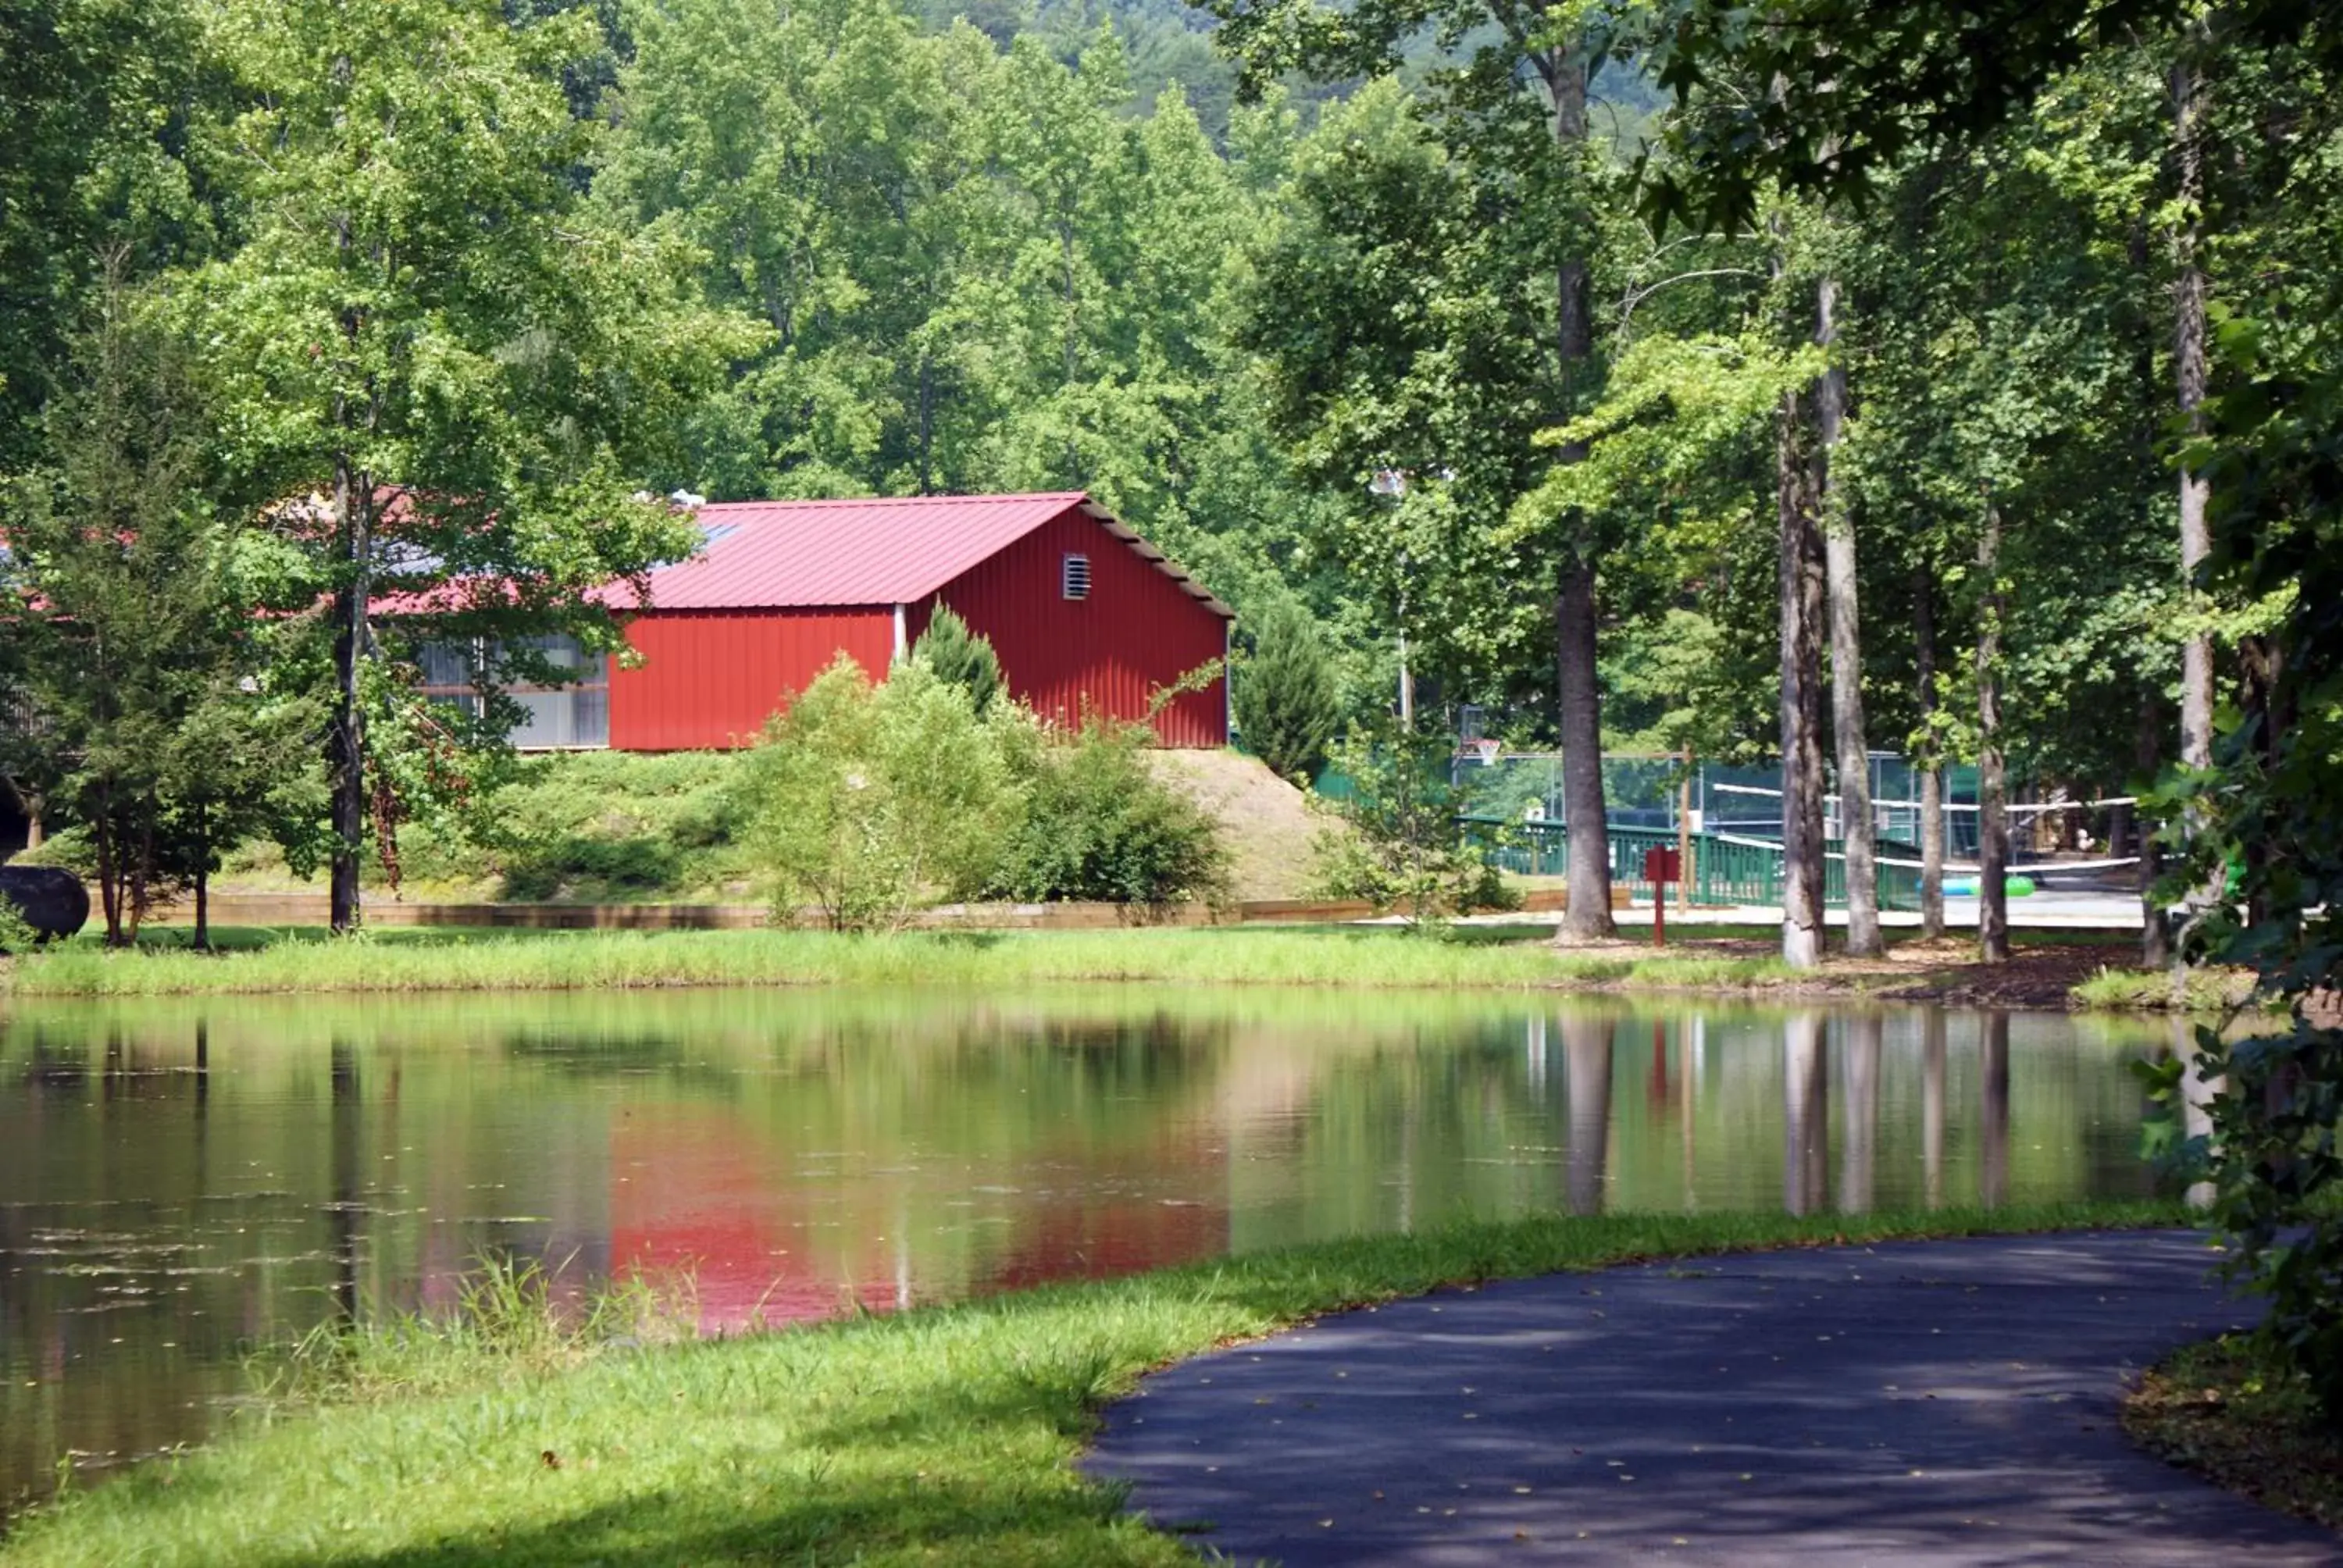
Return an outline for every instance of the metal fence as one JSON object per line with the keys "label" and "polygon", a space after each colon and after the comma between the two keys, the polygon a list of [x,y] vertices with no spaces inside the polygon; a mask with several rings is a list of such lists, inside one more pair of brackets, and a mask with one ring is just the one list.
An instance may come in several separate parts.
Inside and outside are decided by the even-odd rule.
{"label": "metal fence", "polygon": [[[1697,831],[1778,840],[1780,835],[1782,772],[1778,764],[1739,766],[1697,758],[1605,753],[1602,766],[1607,817],[1614,828],[1674,829],[1684,819]],[[1564,813],[1560,753],[1505,752],[1484,759],[1460,755],[1455,769],[1459,781],[1470,785],[1475,811],[1506,817],[1559,819]],[[1919,844],[1918,774],[1912,760],[1889,751],[1869,753],[1869,780],[1875,830],[1882,839],[1912,847]],[[1973,859],[1976,849],[1977,783],[1976,769],[1962,765],[1944,769],[1948,858]],[[1841,836],[1839,796],[1825,792],[1826,835]]]}
{"label": "metal fence", "polygon": [[[1778,906],[1782,901],[1784,854],[1779,845],[1703,831],[1688,835],[1692,863],[1686,873],[1695,904]],[[1510,820],[1492,815],[1462,818],[1468,837],[1488,848],[1500,868],[1522,875],[1563,875],[1567,869],[1567,832],[1560,820]],[[1643,873],[1647,850],[1679,847],[1677,831],[1613,824],[1608,827],[1610,870],[1613,885],[1625,888],[1631,899],[1650,901],[1655,890]],[[1918,910],[1919,872],[1907,867],[1880,865],[1874,879],[1881,910]],[[1826,846],[1825,904],[1843,908],[1847,900],[1844,851]]]}

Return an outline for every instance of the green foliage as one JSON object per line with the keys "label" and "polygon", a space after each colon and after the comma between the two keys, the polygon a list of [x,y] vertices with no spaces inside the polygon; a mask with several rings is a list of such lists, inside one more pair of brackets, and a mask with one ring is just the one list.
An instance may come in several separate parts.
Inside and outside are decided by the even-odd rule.
{"label": "green foliage", "polygon": [[509,1255],[483,1258],[456,1282],[452,1305],[434,1312],[395,1312],[329,1319],[290,1343],[264,1348],[251,1362],[257,1395],[274,1404],[291,1407],[376,1403],[491,1387],[512,1387],[578,1368],[607,1354],[691,1338],[697,1317],[687,1283],[628,1275],[597,1285],[563,1285],[560,1268]]}
{"label": "green foliage", "polygon": [[525,758],[479,792],[460,812],[412,823],[401,834],[401,849],[408,878],[427,886],[521,900],[618,901],[722,897],[732,884],[745,884],[751,872],[739,840],[744,817],[739,784],[747,759],[725,751],[648,754],[589,751]]}
{"label": "green foliage", "polygon": [[20,0],[0,10],[0,105],[5,105],[8,133],[0,142],[0,276],[10,283],[0,294],[0,474],[37,460],[42,407],[90,300],[113,270],[138,278],[170,262],[202,256],[213,238],[213,222],[198,194],[202,176],[186,165],[189,105],[199,99],[203,54],[196,45],[196,7],[175,0]]}
{"label": "green foliage", "polygon": [[1317,623],[1302,606],[1282,599],[1263,614],[1250,653],[1234,674],[1234,718],[1243,745],[1281,776],[1307,783],[1321,772],[1341,714],[1332,668]]}
{"label": "green foliage", "polygon": [[939,679],[965,690],[978,717],[985,715],[1002,690],[1001,662],[989,639],[971,632],[963,619],[947,606],[939,605],[911,651]]}
{"label": "green foliage", "polygon": [[773,881],[776,915],[786,921],[809,902],[834,930],[899,930],[922,897],[973,894],[990,871],[1018,807],[1018,796],[998,739],[977,717],[965,689],[943,681],[918,661],[906,661],[875,689],[852,660],[843,656],[769,722],[741,786],[749,819],[745,835],[754,861]]}
{"label": "green foliage", "polygon": [[4,896],[0,896],[0,953],[22,960],[41,951],[45,944],[15,902]]}
{"label": "green foliage", "polygon": [[1450,781],[1451,746],[1446,736],[1386,726],[1377,729],[1354,728],[1334,751],[1333,767],[1351,780],[1350,791],[1332,804],[1340,825],[1320,837],[1320,888],[1328,897],[1366,900],[1379,910],[1403,910],[1419,930],[1431,930],[1454,915],[1518,907],[1519,898],[1506,886],[1493,859],[1493,842],[1466,838],[1458,820],[1475,807],[1469,789]]}
{"label": "green foliage", "polygon": [[46,466],[24,478],[0,502],[9,542],[22,699],[31,722],[7,736],[12,774],[83,829],[108,940],[128,942],[156,899],[209,876],[224,849],[314,801],[304,761],[320,708],[304,693],[281,689],[267,663],[276,631],[262,617],[272,606],[255,590],[275,547],[219,506],[219,478],[205,440],[206,391],[176,342],[141,316],[146,303],[110,279],[98,319],[79,338],[71,371],[45,412]]}
{"label": "green foliage", "polygon": [[1153,737],[1141,726],[1119,726],[1093,719],[1071,740],[1028,735],[1016,758],[1024,792],[1022,819],[1006,843],[986,886],[996,896],[1024,901],[1099,900],[1141,905],[1163,905],[1185,900],[1220,898],[1227,887],[1227,856],[1217,824],[1193,800],[1157,778],[1144,759]]}

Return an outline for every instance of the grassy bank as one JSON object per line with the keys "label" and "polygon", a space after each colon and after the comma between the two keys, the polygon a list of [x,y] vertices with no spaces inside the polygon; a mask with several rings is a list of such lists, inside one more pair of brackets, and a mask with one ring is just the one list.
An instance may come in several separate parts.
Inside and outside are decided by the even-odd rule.
{"label": "grassy bank", "polygon": [[2247,1339],[2227,1336],[2185,1348],[2149,1371],[2126,1404],[2124,1424],[2134,1438],[2171,1462],[2270,1506],[2343,1531],[2343,1438],[2326,1422],[2305,1385],[2262,1362]]}
{"label": "grassy bank", "polygon": [[311,991],[538,990],[737,985],[1010,986],[1069,981],[1529,989],[1627,984],[1655,988],[1740,990],[1785,984],[1794,975],[1773,959],[1681,950],[1664,953],[1625,948],[1568,955],[1515,930],[1476,929],[1472,936],[1433,940],[1385,927],[1331,930],[1201,929],[1035,933],[910,933],[881,939],[793,930],[681,932],[467,932],[387,930],[352,942],[283,936],[212,955],[162,948],[112,953],[83,941],[8,966],[4,989],[15,995],[93,996]]}
{"label": "grassy bank", "polygon": [[2105,968],[2074,987],[2071,994],[2077,1006],[2093,1010],[2216,1014],[2237,1010],[2253,1002],[2255,984],[2251,970],[2217,966],[2174,972],[2117,968]]}
{"label": "grassy bank", "polygon": [[2155,1204],[2108,1204],[1863,1218],[1755,1215],[1550,1218],[1328,1244],[802,1330],[649,1350],[609,1348],[570,1370],[529,1374],[487,1351],[453,1380],[440,1359],[430,1396],[390,1393],[297,1417],[255,1413],[250,1429],[213,1450],[148,1466],[30,1516],[8,1544],[15,1565],[397,1563],[411,1568],[483,1563],[1177,1564],[1194,1562],[1184,1545],[1122,1516],[1116,1490],[1087,1482],[1071,1469],[1099,1408],[1150,1368],[1336,1309],[1453,1284],[1613,1262],[1776,1245],[2176,1222],[2178,1211]]}

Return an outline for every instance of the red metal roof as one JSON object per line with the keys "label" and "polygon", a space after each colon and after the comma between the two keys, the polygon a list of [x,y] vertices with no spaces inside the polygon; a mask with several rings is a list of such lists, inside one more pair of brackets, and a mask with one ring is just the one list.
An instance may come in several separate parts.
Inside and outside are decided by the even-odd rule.
{"label": "red metal roof", "polygon": [[[708,541],[695,556],[652,573],[649,607],[659,610],[728,610],[909,604],[920,599],[1051,520],[1077,508],[1095,518],[1103,529],[1150,561],[1216,614],[1232,618],[1232,611],[1081,491],[1001,496],[709,503],[698,508],[697,519]],[[621,608],[641,608],[632,592],[619,585],[608,591],[608,602]]]}

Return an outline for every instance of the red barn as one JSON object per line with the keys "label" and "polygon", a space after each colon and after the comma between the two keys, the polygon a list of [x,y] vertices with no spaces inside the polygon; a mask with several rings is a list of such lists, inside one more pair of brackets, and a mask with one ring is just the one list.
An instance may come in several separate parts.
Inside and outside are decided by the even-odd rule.
{"label": "red barn", "polygon": [[[804,689],[843,651],[876,678],[923,633],[937,605],[948,605],[996,649],[1008,689],[1045,719],[1072,724],[1087,711],[1127,721],[1143,720],[1157,692],[1209,666],[1212,683],[1172,700],[1153,724],[1165,746],[1216,749],[1229,740],[1225,661],[1232,611],[1129,528],[1081,493],[706,505],[696,515],[707,543],[696,556],[652,573],[648,603],[621,589],[608,596],[639,660],[588,662],[567,638],[536,644],[538,654],[579,671],[575,685],[512,690],[528,716],[512,739],[526,748],[600,747],[651,752],[749,745],[788,695]],[[425,692],[447,701],[471,701],[465,650],[437,645],[424,649]]]}

